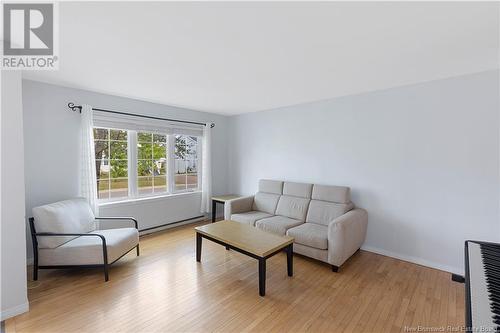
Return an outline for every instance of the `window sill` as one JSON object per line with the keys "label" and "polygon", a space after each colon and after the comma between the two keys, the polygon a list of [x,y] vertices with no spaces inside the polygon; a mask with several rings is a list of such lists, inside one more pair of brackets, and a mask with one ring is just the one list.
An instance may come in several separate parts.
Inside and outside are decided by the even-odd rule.
{"label": "window sill", "polygon": [[146,202],[161,201],[170,198],[186,196],[201,194],[201,190],[195,190],[197,191],[184,192],[154,196],[145,197],[129,198],[123,200],[109,201],[97,203],[99,207],[119,206],[122,205],[133,205],[140,204]]}

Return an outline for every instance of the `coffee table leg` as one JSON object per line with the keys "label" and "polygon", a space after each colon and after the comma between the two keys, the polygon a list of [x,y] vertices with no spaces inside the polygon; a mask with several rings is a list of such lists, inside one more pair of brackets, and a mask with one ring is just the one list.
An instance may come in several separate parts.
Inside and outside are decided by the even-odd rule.
{"label": "coffee table leg", "polygon": [[288,276],[293,276],[293,243],[289,245],[286,250],[287,254],[287,266]]}
{"label": "coffee table leg", "polygon": [[266,259],[264,258],[260,258],[259,261],[259,295],[261,296],[265,296],[266,273]]}
{"label": "coffee table leg", "polygon": [[201,261],[201,256],[202,242],[202,238],[201,234],[197,232],[196,235],[196,261],[199,262]]}

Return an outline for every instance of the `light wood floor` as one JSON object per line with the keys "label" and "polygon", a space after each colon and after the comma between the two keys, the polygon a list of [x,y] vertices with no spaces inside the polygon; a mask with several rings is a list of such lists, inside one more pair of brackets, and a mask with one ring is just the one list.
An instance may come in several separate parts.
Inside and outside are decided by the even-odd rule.
{"label": "light wood floor", "polygon": [[246,331],[265,332],[270,331],[293,332],[401,332],[405,326],[414,327],[420,326],[435,327],[464,325],[464,286],[451,281],[449,273],[420,266],[364,251],[357,252],[341,269],[340,273],[333,273],[328,265],[300,256],[294,257],[294,277],[288,278],[286,272],[286,256],[283,252],[268,260],[266,297],[258,297],[258,284],[257,261],[233,251],[226,251],[222,246],[203,240],[202,263],[195,263],[195,241],[193,224],[141,238],[141,257],[131,253],[110,268],[110,282],[105,283],[100,270],[41,270],[38,282],[29,281],[30,312],[6,321],[6,332],[118,332],[214,331],[237,332]]}

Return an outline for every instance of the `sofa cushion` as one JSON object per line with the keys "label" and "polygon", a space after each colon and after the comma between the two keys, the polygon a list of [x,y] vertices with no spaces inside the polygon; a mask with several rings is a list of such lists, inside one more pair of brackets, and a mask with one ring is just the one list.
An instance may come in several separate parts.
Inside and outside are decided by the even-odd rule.
{"label": "sofa cushion", "polygon": [[314,184],[312,191],[312,200],[319,200],[332,202],[343,203],[350,203],[350,187],[338,186],[318,185]]}
{"label": "sofa cushion", "polygon": [[253,209],[251,210],[264,212],[269,214],[274,215],[280,195],[278,194],[267,193],[261,192],[259,192],[255,194],[253,203],[252,208]]}
{"label": "sofa cushion", "polygon": [[279,199],[275,215],[280,215],[295,219],[302,221],[305,221],[306,216],[309,203],[310,199],[288,196],[282,195]]}
{"label": "sofa cushion", "polygon": [[277,194],[281,195],[282,194],[283,186],[283,181],[261,179],[259,182],[259,192],[263,192]]}
{"label": "sofa cushion", "polygon": [[303,183],[285,182],[283,186],[283,195],[284,195],[299,197],[311,199],[312,188],[312,184]]}
{"label": "sofa cushion", "polygon": [[[42,206],[32,208],[36,232],[67,233],[86,233],[95,230],[95,217],[85,198],[77,198],[74,199],[62,201]],[[38,237],[38,242],[39,248],[55,248],[75,238],[62,236],[60,237]]]}
{"label": "sofa cushion", "polygon": [[285,235],[287,230],[296,226],[304,223],[304,222],[294,219],[289,218],[284,216],[275,216],[263,219],[256,221],[255,225],[260,229],[281,235]]}
{"label": "sofa cushion", "polygon": [[324,225],[328,225],[331,221],[353,209],[353,204],[351,203],[343,204],[323,201],[315,200],[311,200],[307,214],[306,222],[310,222]]}
{"label": "sofa cushion", "polygon": [[[82,265],[103,264],[102,240],[98,237],[85,236],[81,236],[71,240],[56,248],[50,249],[45,248],[39,250],[39,265]],[[111,229],[94,231],[88,234],[99,234],[105,237],[106,241],[108,258],[108,263],[112,263],[125,253],[137,245],[139,241],[139,237],[137,229],[133,228],[121,228],[117,229]]]}
{"label": "sofa cushion", "polygon": [[258,211],[252,211],[248,212],[235,214],[232,214],[230,220],[254,226],[256,221],[265,218],[271,217],[272,215],[270,214]]}
{"label": "sofa cushion", "polygon": [[295,238],[295,243],[304,245],[323,250],[328,248],[328,241],[327,237],[328,233],[328,226],[312,223],[304,223],[304,224],[288,229],[286,233],[287,235]]}

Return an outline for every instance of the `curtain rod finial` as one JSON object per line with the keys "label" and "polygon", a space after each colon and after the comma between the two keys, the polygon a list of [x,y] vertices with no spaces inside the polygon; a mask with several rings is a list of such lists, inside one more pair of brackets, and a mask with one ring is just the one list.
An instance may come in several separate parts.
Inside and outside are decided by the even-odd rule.
{"label": "curtain rod finial", "polygon": [[81,106],[78,106],[71,102],[70,103],[69,101],[68,106],[72,111],[79,111],[81,114]]}
{"label": "curtain rod finial", "polygon": [[215,123],[211,123],[210,128],[214,128],[215,127]]}

